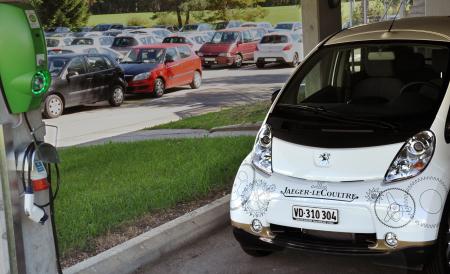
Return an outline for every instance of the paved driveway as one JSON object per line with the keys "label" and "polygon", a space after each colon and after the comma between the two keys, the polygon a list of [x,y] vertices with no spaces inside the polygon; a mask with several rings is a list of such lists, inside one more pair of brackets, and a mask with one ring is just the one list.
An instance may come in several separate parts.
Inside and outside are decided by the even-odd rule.
{"label": "paved driveway", "polygon": [[[294,69],[280,66],[270,67],[259,71],[254,65],[248,65],[238,70],[234,69],[213,69],[204,71],[204,80],[202,88],[194,91],[188,87],[169,90],[169,93],[158,99],[154,99],[147,96],[128,96],[126,102],[119,108],[111,108],[105,103],[101,103],[91,106],[78,107],[67,110],[65,115],[56,119],[46,120],[47,124],[58,126],[58,147],[74,145],[129,132],[180,119],[188,116],[220,109],[224,107],[250,103],[257,100],[270,99],[272,89],[281,87],[287,80]],[[53,141],[56,131],[49,128],[48,133],[48,141]]]}
{"label": "paved driveway", "polygon": [[[406,274],[404,270],[385,267],[373,263],[369,258],[363,257],[335,256],[302,252],[294,250],[287,250],[262,258],[254,258],[249,256],[242,252],[238,243],[233,239],[231,227],[228,227],[207,238],[186,248],[168,256],[156,265],[151,265],[141,268],[136,274],[223,274],[230,274],[251,273],[260,274],[271,273],[288,274],[292,273],[301,274],[381,274]],[[403,261],[401,257],[396,259],[397,262]]]}

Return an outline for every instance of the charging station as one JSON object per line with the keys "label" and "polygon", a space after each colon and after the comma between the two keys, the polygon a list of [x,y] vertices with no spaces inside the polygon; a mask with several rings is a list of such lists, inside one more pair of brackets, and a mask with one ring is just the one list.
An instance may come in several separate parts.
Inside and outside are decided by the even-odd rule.
{"label": "charging station", "polygon": [[[38,18],[32,6],[26,0],[0,0],[0,34],[7,39],[0,39],[0,184],[0,274],[21,273],[45,274],[61,273],[55,229],[53,202],[59,186],[58,156],[55,147],[44,143],[45,127],[41,117],[41,101],[50,84],[51,79],[47,67],[45,36]],[[57,184],[53,183],[52,177],[57,179]],[[57,176],[52,176],[52,172]]]}

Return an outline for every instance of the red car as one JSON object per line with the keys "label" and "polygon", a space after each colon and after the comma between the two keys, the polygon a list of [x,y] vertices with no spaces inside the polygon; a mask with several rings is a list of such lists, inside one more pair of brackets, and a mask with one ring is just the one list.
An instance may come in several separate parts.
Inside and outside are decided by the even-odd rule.
{"label": "red car", "polygon": [[233,66],[238,68],[241,67],[243,62],[248,61],[253,61],[254,57],[255,50],[256,52],[258,40],[252,35],[251,28],[236,28],[232,29],[228,29],[219,31],[216,32],[210,42],[204,44],[200,49],[198,53],[202,60],[203,67],[210,67],[215,64],[222,65]]}
{"label": "red car", "polygon": [[121,66],[124,71],[128,84],[127,93],[147,93],[152,94],[156,97],[161,97],[164,93],[166,89],[178,86],[190,85],[194,89],[200,88],[202,81],[202,70],[201,61],[189,45],[185,44],[154,44],[135,47],[131,50],[121,63]]}

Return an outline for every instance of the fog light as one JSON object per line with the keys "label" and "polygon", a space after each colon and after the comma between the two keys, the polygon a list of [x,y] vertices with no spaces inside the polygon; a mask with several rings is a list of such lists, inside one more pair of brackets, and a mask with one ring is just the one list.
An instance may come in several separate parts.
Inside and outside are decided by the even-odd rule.
{"label": "fog light", "polygon": [[386,234],[385,239],[386,244],[390,247],[395,248],[398,244],[397,236],[394,233],[390,232]]}
{"label": "fog light", "polygon": [[258,233],[262,232],[263,228],[263,226],[260,220],[256,219],[255,218],[252,222],[251,226],[252,230],[256,233]]}
{"label": "fog light", "polygon": [[39,95],[46,92],[50,84],[50,77],[48,73],[48,72],[39,71],[33,76],[32,81],[32,92],[37,95]]}

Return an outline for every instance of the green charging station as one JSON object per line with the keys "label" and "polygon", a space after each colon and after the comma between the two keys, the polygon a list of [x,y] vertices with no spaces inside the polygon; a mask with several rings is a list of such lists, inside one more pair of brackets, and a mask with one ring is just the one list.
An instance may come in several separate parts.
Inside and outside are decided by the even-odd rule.
{"label": "green charging station", "polygon": [[40,108],[43,95],[48,90],[51,80],[47,65],[47,57],[45,36],[38,18],[34,9],[27,1],[0,1],[0,33],[4,36],[0,40],[0,88],[3,92],[3,95],[10,113],[15,114],[21,113]]}

